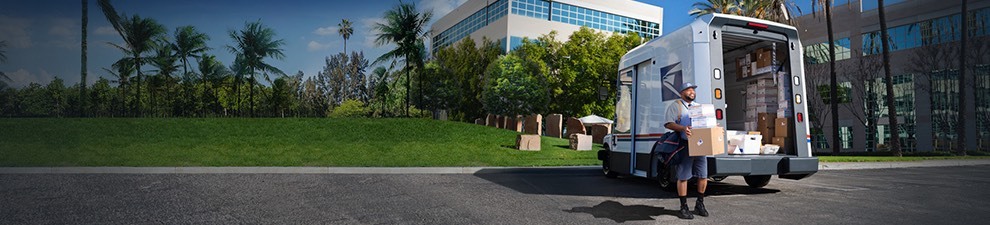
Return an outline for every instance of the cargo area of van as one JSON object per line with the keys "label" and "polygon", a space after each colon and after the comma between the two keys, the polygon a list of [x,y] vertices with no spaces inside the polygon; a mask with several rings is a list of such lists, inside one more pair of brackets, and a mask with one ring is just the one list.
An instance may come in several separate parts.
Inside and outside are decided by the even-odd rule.
{"label": "cargo area of van", "polygon": [[794,105],[792,88],[787,44],[785,36],[776,41],[777,33],[754,35],[754,31],[746,28],[726,26],[722,34],[723,60],[725,71],[726,135],[729,143],[726,149],[730,155],[749,155],[753,154],[774,155],[796,155],[794,124]]}

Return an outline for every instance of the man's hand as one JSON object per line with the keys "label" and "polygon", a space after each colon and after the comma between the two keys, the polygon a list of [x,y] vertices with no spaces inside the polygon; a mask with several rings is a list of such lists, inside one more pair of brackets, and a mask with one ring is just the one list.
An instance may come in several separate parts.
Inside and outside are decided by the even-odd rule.
{"label": "man's hand", "polygon": [[684,130],[683,131],[687,136],[691,136],[692,132],[691,134],[691,126],[684,126]]}

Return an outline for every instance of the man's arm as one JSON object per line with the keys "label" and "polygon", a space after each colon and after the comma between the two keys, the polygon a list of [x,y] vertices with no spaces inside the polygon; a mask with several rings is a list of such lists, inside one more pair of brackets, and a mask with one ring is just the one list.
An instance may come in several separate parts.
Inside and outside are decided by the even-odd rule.
{"label": "man's arm", "polygon": [[676,121],[680,118],[679,111],[676,107],[680,107],[680,105],[674,104],[670,104],[667,108],[665,113],[665,117],[666,123],[665,121],[664,127],[671,130],[684,133],[688,136],[692,135],[691,134],[689,126],[683,126],[676,123]]}

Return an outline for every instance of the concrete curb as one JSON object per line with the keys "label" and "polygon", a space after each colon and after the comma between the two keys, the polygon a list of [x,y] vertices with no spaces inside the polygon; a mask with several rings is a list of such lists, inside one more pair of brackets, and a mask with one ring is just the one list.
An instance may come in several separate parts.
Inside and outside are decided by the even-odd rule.
{"label": "concrete curb", "polygon": [[[0,167],[0,174],[477,174],[500,173],[551,173],[564,171],[585,170],[598,170],[600,166],[571,166],[567,167]],[[819,170],[845,170],[868,169],[907,168],[914,167],[942,167],[959,166],[990,165],[990,160],[928,160],[913,162],[827,162],[819,164]]]}

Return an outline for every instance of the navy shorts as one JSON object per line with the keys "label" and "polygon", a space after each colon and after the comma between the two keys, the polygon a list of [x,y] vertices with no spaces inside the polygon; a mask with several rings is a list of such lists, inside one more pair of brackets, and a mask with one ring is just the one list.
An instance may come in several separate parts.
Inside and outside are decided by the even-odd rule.
{"label": "navy shorts", "polygon": [[707,156],[689,156],[680,162],[676,167],[676,174],[678,180],[688,180],[693,177],[708,179],[707,164]]}

